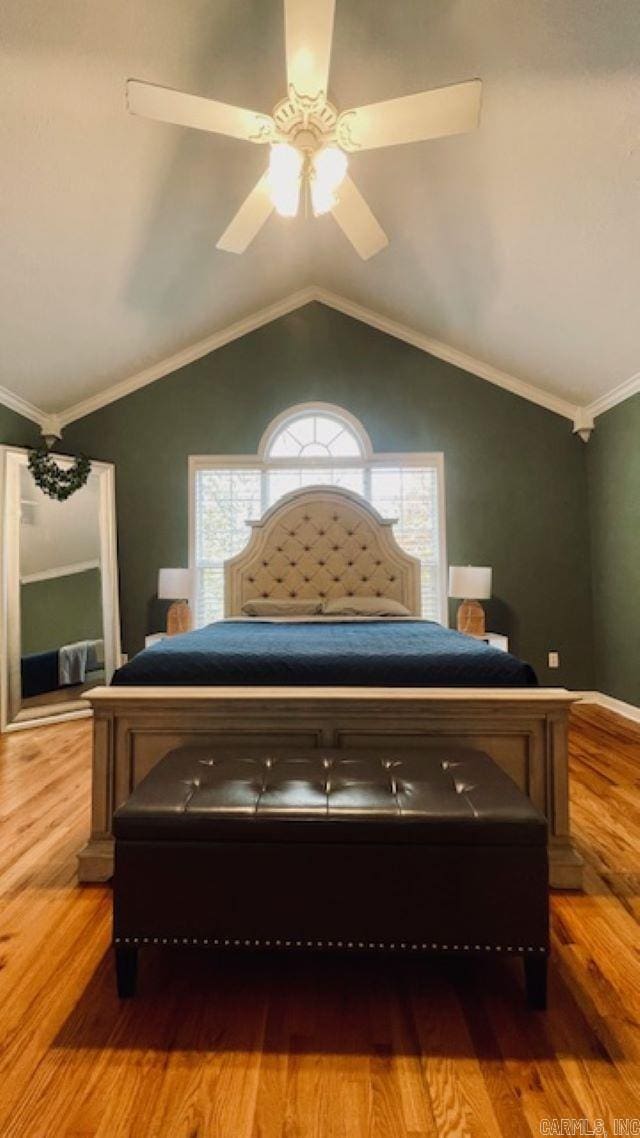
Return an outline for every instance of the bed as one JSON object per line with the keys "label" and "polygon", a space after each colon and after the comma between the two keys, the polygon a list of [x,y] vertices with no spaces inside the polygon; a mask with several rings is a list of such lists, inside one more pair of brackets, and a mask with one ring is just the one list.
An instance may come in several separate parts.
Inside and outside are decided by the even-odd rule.
{"label": "bed", "polygon": [[[86,693],[94,711],[92,830],[90,841],[80,855],[80,880],[107,880],[113,865],[112,814],[152,766],[170,749],[183,744],[223,744],[387,749],[394,741],[406,747],[476,746],[494,758],[549,818],[551,881],[557,887],[580,888],[582,862],[570,843],[568,812],[567,763],[567,719],[573,696],[563,689],[540,689],[531,668],[517,658],[420,618],[420,563],[400,549],[393,536],[393,521],[382,518],[361,496],[324,485],[290,493],[251,525],[246,549],[225,565],[226,620],[189,634],[165,640],[138,655],[116,673],[111,686]],[[325,602],[343,596],[386,596],[406,606],[410,617],[379,620],[332,619],[274,620],[241,619],[244,605],[256,599],[321,598]]]}
{"label": "bed", "polygon": [[314,617],[261,619],[256,617],[214,623],[194,632],[168,638],[141,653],[116,672],[112,681],[115,686],[140,685],[253,685],[327,686],[431,687],[452,686],[530,687],[538,684],[532,668],[514,656],[432,622],[400,618],[348,618]]}

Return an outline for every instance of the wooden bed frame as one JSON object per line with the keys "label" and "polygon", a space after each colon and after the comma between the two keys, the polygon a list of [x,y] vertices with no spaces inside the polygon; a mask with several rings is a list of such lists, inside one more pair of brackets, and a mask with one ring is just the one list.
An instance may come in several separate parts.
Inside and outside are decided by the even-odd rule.
{"label": "wooden bed frame", "polygon": [[[550,884],[560,888],[581,888],[583,862],[572,846],[569,831],[567,729],[569,708],[575,697],[564,689],[506,688],[229,687],[123,687],[97,688],[85,694],[94,711],[92,818],[90,840],[79,856],[80,881],[107,881],[113,866],[112,814],[146,773],[171,748],[185,744],[216,744],[322,747],[441,747],[443,742],[485,749],[514,779],[549,819]],[[381,594],[402,601],[413,615],[420,615],[420,564],[396,545],[391,520],[381,518],[365,500],[348,491],[322,486],[295,492],[278,501],[252,528],[247,548],[225,565],[226,616],[239,615],[245,601],[261,597],[275,598]]]}

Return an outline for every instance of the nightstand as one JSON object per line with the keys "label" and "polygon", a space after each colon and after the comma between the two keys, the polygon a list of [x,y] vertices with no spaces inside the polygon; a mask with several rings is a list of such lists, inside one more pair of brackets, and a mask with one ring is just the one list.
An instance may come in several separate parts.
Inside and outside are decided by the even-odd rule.
{"label": "nightstand", "polygon": [[509,644],[508,637],[504,635],[490,632],[486,632],[485,634],[479,635],[474,635],[473,638],[481,640],[495,648],[507,652],[509,651]]}
{"label": "nightstand", "polygon": [[157,643],[166,638],[168,634],[165,632],[159,632],[145,636],[145,649]]}

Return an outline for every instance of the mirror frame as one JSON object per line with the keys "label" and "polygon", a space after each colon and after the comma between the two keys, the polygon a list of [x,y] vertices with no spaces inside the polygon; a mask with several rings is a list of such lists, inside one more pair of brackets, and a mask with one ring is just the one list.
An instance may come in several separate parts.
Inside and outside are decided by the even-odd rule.
{"label": "mirror frame", "polygon": [[[20,447],[0,446],[0,733],[93,715],[90,706],[79,706],[79,699],[38,706],[38,715],[33,715],[30,709],[21,709],[21,660],[20,542],[21,499],[20,486],[20,472],[27,464],[29,451]],[[105,675],[106,684],[121,661],[121,652],[115,497],[115,469],[113,464],[92,460],[91,478],[95,473],[99,478],[99,532]],[[73,463],[74,457],[55,453],[56,461]]]}

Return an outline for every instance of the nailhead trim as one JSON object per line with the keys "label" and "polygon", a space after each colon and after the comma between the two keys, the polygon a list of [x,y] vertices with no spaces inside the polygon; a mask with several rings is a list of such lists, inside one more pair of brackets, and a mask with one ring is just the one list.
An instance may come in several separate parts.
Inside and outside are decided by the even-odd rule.
{"label": "nailhead trim", "polygon": [[230,947],[286,947],[346,948],[350,950],[375,949],[382,950],[407,951],[426,950],[430,951],[485,952],[545,953],[549,950],[543,946],[528,946],[465,944],[441,944],[434,942],[386,942],[327,940],[251,939],[180,937],[115,937],[114,945],[168,944],[179,945],[208,945]]}

